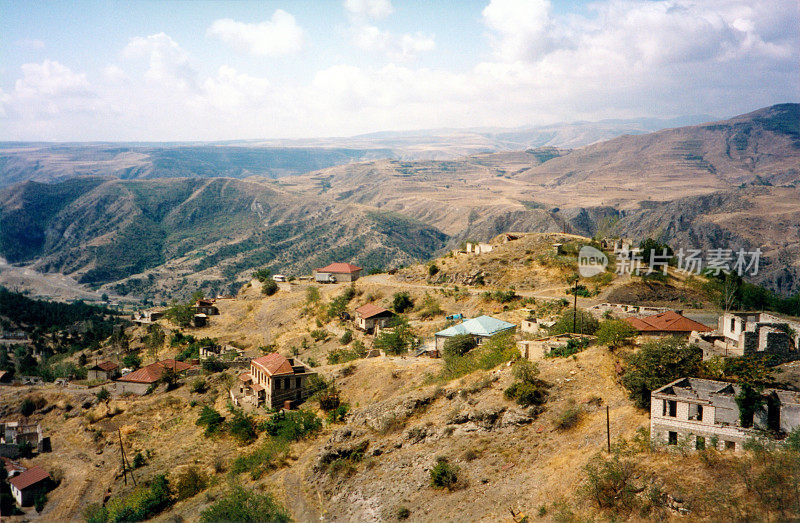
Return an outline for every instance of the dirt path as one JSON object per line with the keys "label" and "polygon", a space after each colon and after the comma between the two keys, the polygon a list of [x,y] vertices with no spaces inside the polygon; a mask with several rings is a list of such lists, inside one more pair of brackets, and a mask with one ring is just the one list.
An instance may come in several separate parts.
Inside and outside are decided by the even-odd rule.
{"label": "dirt path", "polygon": [[302,522],[323,521],[324,517],[318,511],[313,501],[309,502],[306,492],[301,479],[296,473],[287,470],[283,475],[283,479],[287,502],[288,507],[295,521]]}

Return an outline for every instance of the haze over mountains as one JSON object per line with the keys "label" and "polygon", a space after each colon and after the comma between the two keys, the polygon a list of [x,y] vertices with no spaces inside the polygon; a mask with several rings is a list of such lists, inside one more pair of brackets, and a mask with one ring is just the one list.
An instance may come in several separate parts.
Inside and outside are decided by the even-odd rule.
{"label": "haze over mountains", "polygon": [[[470,132],[448,136],[384,133],[337,143],[337,148],[276,149],[265,144],[190,145],[134,147],[103,144],[61,146],[17,144],[3,151],[0,202],[0,255],[15,263],[29,263],[39,270],[61,272],[112,291],[168,298],[200,288],[223,290],[244,279],[254,267],[266,266],[277,272],[297,273],[339,259],[373,267],[390,267],[425,258],[468,238],[484,240],[504,231],[569,231],[586,235],[609,234],[641,239],[651,235],[680,248],[762,248],[766,257],[755,280],[785,294],[800,291],[800,105],[781,104],[724,121],[615,138],[570,150],[569,140],[586,143],[611,130],[613,123],[579,125],[548,136],[544,131]],[[448,160],[460,150],[468,155]]]}

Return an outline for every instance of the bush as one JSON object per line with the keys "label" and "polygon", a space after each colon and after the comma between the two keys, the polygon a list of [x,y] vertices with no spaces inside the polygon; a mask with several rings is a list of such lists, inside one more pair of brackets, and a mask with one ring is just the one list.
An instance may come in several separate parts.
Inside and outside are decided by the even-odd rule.
{"label": "bush", "polygon": [[205,379],[201,378],[196,378],[192,383],[191,388],[191,392],[197,393],[199,394],[203,394],[208,391],[208,385]]}
{"label": "bush", "polygon": [[420,318],[425,319],[432,318],[443,314],[443,312],[438,301],[437,301],[435,297],[426,293],[422,305],[420,309]]}
{"label": "bush", "polygon": [[564,431],[571,429],[578,424],[581,414],[581,409],[576,405],[574,401],[571,401],[556,417],[554,421],[554,425],[557,430]]}
{"label": "bush", "polygon": [[414,304],[408,292],[398,292],[400,293],[395,293],[393,298],[392,307],[396,313],[402,313],[412,308]]}
{"label": "bush", "polygon": [[214,373],[224,371],[226,367],[224,363],[213,357],[210,357],[202,361],[202,368],[207,372]]}
{"label": "bush", "polygon": [[291,517],[286,509],[277,502],[268,494],[260,494],[250,490],[246,490],[240,486],[234,486],[234,488],[201,513],[200,521],[208,523],[215,523],[220,521],[233,522],[250,522],[259,523],[263,522],[278,523],[287,523],[291,521]]}
{"label": "bush", "polygon": [[236,410],[231,420],[227,421],[227,430],[242,446],[250,443],[255,440],[257,436],[255,423],[252,417],[240,410]]}
{"label": "bush", "polygon": [[617,455],[607,459],[597,454],[584,468],[586,479],[582,487],[583,493],[601,509],[611,509],[617,511],[629,511],[634,508],[636,500],[636,494],[641,490],[632,483],[639,474],[638,468],[633,462],[620,459]]}
{"label": "bush", "polygon": [[408,323],[404,318],[397,319],[391,330],[384,330],[374,339],[373,346],[377,349],[382,350],[388,354],[395,355],[401,355],[407,353],[409,349],[413,346],[415,340],[415,336]]}
{"label": "bush", "polygon": [[538,364],[525,360],[521,360],[514,364],[513,374],[517,380],[503,392],[506,398],[516,400],[519,405],[526,406],[536,406],[544,404],[547,398],[547,384],[538,378],[539,374]]}
{"label": "bush", "polygon": [[545,356],[549,358],[562,357],[568,357],[578,353],[585,349],[589,344],[589,340],[581,339],[569,339],[565,346],[555,347]]}
{"label": "bush", "polygon": [[94,507],[87,508],[86,517],[98,522],[139,521],[152,518],[169,506],[172,502],[170,495],[169,483],[164,475],[159,475],[154,477],[148,485],[141,485],[125,496],[111,498],[104,509],[98,509]]}
{"label": "bush", "polygon": [[406,507],[399,507],[396,512],[396,516],[398,520],[404,520],[409,518],[411,513],[409,509]]}
{"label": "bush", "polygon": [[469,334],[458,334],[449,338],[444,342],[442,352],[444,356],[461,356],[465,354],[475,347],[477,346],[474,337]]}
{"label": "bush", "polygon": [[446,458],[438,458],[437,463],[431,470],[430,474],[431,478],[431,485],[437,488],[446,488],[453,491],[457,486],[459,482],[459,468],[455,465],[450,464]]}
{"label": "bush", "polygon": [[36,406],[32,399],[27,396],[21,403],[19,410],[23,416],[27,417],[33,414],[36,410]]}
{"label": "bush", "polygon": [[339,340],[342,345],[347,345],[351,342],[353,338],[352,331],[346,328],[343,334],[340,338]]}
{"label": "bush", "polygon": [[316,341],[322,341],[327,339],[329,335],[329,334],[326,330],[322,329],[317,329],[310,332],[311,337]]}
{"label": "bush", "polygon": [[263,445],[251,453],[239,456],[233,461],[232,470],[233,474],[240,474],[245,472],[249,472],[252,479],[257,480],[265,473],[278,468],[284,464],[289,450],[288,442],[283,439],[270,439],[266,440]]}
{"label": "bush", "polygon": [[596,332],[597,342],[600,344],[608,345],[613,348],[618,348],[626,343],[637,335],[636,329],[629,323],[623,320],[615,320],[611,319],[602,322]]}
{"label": "bush", "polygon": [[225,426],[223,425],[225,418],[219,414],[216,410],[208,406],[204,406],[196,423],[199,426],[206,426],[205,436],[208,437],[217,433]]}
{"label": "bush", "polygon": [[443,355],[445,364],[439,376],[440,380],[448,381],[460,377],[478,370],[489,370],[503,363],[517,359],[519,354],[513,334],[507,333],[502,333],[492,337],[481,345],[461,356],[453,355],[449,356]]}
{"label": "bush", "polygon": [[331,386],[325,390],[318,393],[317,397],[321,410],[328,412],[334,410],[339,407],[340,403],[341,403],[338,389],[335,386]]}
{"label": "bush", "polygon": [[274,281],[270,279],[264,282],[261,289],[262,294],[267,296],[271,296],[275,294],[279,289],[278,284]]}
{"label": "bush", "polygon": [[186,469],[176,476],[173,485],[175,494],[178,500],[182,500],[190,498],[202,491],[208,486],[208,476],[193,466]]}
{"label": "bush", "polygon": [[123,366],[134,369],[138,369],[141,365],[141,359],[135,354],[127,354],[123,359]]}
{"label": "bush", "polygon": [[135,470],[136,469],[140,468],[146,464],[145,458],[144,457],[141,452],[137,452],[134,457],[132,461],[132,466]]}
{"label": "bush", "polygon": [[350,406],[346,403],[342,403],[337,407],[329,412],[327,418],[328,423],[340,423],[344,422],[346,416],[350,410]]}
{"label": "bush", "polygon": [[435,263],[431,263],[428,267],[428,276],[431,277],[435,276],[439,271],[438,267]]}
{"label": "bush", "polygon": [[262,425],[263,430],[272,436],[278,438],[288,441],[297,441],[312,435],[321,429],[322,425],[322,421],[317,415],[312,412],[303,410],[295,411],[281,411],[273,415],[266,421]]}

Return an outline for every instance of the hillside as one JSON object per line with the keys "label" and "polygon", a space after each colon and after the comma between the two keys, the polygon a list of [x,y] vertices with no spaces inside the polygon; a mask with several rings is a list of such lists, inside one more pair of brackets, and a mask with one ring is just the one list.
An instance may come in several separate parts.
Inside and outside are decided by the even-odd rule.
{"label": "hillside", "polygon": [[800,210],[796,184],[800,181],[800,104],[783,104],[719,122],[622,137],[573,150],[548,147],[470,156],[452,160],[379,160],[344,164],[305,174],[272,180],[252,177],[247,180],[183,178],[128,181],[88,176],[50,185],[29,182],[4,189],[0,201],[0,255],[13,263],[29,263],[39,271],[64,273],[84,283],[135,296],[151,293],[159,299],[185,294],[197,287],[214,292],[242,282],[251,269],[264,265],[275,272],[297,274],[333,260],[347,260],[367,267],[395,267],[426,258],[466,240],[486,241],[503,232],[569,232],[586,236],[605,235],[630,237],[637,243],[651,235],[678,248],[760,248],[764,253],[762,269],[752,280],[784,294],[800,291],[800,255],[793,234]]}

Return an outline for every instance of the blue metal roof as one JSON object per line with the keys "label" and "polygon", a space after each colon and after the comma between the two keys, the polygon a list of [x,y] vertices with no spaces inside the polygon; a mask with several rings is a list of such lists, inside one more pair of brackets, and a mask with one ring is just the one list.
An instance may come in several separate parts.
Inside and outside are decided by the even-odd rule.
{"label": "blue metal roof", "polygon": [[489,337],[499,333],[516,327],[516,325],[508,322],[485,315],[468,320],[438,332],[434,335],[439,336],[449,337],[461,334],[470,334],[485,337]]}

